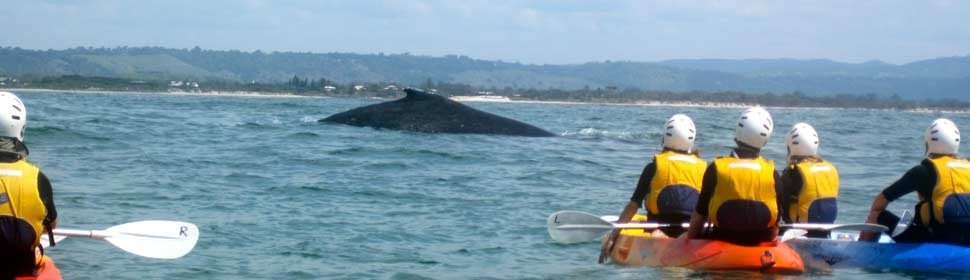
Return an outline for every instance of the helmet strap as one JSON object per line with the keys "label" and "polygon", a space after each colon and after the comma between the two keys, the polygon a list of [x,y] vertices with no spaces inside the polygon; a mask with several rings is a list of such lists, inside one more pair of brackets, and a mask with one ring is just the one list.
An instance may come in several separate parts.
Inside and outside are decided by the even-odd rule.
{"label": "helmet strap", "polygon": [[759,156],[761,149],[756,148],[742,142],[735,140],[737,146],[734,150],[737,155],[742,158],[754,158]]}
{"label": "helmet strap", "polygon": [[662,152],[671,151],[682,154],[691,154],[691,152],[690,150],[684,151],[686,150],[672,149],[674,148],[663,147],[662,150]]}

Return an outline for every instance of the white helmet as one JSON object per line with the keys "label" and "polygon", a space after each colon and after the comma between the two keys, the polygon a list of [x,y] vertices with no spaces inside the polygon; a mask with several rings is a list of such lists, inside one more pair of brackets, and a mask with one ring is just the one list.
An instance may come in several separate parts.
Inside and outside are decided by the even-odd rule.
{"label": "white helmet", "polygon": [[787,146],[789,150],[789,156],[814,156],[818,154],[819,138],[815,129],[810,125],[806,123],[796,123],[787,136]]}
{"label": "white helmet", "polygon": [[691,118],[683,114],[677,114],[670,117],[665,124],[665,130],[662,139],[662,147],[681,151],[690,152],[694,144],[696,133],[695,126]]}
{"label": "white helmet", "polygon": [[933,121],[931,125],[926,130],[924,134],[925,142],[927,146],[927,154],[948,154],[953,155],[958,154],[960,143],[960,134],[956,124],[947,119],[941,118]]}
{"label": "white helmet", "polygon": [[22,101],[15,95],[9,92],[0,92],[0,137],[10,137],[23,141],[24,135],[24,130],[26,122],[26,108]]}
{"label": "white helmet", "polygon": [[760,149],[766,146],[767,142],[770,137],[773,130],[773,122],[769,113],[763,107],[753,107],[744,111],[739,118],[735,133],[735,140],[755,148]]}

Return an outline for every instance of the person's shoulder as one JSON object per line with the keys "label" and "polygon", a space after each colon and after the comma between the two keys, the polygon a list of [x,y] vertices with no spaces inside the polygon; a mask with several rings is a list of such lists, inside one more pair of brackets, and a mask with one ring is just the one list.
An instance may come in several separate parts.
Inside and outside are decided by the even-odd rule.
{"label": "person's shoulder", "polygon": [[722,156],[717,156],[711,161],[719,161],[727,159],[731,159],[736,158],[731,155],[720,155]]}
{"label": "person's shoulder", "polygon": [[926,176],[936,176],[936,168],[931,160],[927,158],[928,159],[923,159],[920,163],[914,166],[907,171],[907,175]]}

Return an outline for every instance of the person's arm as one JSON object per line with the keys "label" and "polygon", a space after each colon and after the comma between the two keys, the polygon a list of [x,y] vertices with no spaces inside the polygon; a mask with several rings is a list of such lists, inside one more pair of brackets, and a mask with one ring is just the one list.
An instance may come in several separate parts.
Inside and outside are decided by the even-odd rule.
{"label": "person's arm", "polygon": [[[637,212],[641,205],[641,203],[650,191],[650,183],[656,171],[655,163],[650,162],[644,169],[641,174],[635,191],[630,200],[621,212],[616,223],[628,223]],[[607,237],[601,245],[601,253],[598,259],[598,263],[603,263],[609,255],[614,245],[615,240],[618,236],[621,230],[613,230]]]}
{"label": "person's arm", "polygon": [[[870,207],[870,210],[867,218],[865,223],[877,223],[879,215],[884,211],[890,202],[882,192],[876,196]],[[861,241],[875,241],[880,233],[865,231],[861,231],[858,240]]]}
{"label": "person's arm", "polygon": [[56,228],[57,222],[57,212],[56,207],[54,203],[53,195],[52,186],[48,178],[41,172],[38,175],[38,191],[42,201],[46,209],[47,214],[43,222],[44,226],[50,229]]}
{"label": "person's arm", "polygon": [[704,227],[705,222],[707,221],[708,209],[709,204],[714,192],[717,176],[717,172],[713,161],[708,167],[705,172],[702,183],[702,187],[695,210],[691,217],[690,226],[686,234],[686,239],[694,239],[699,237]]}
{"label": "person's arm", "polygon": [[790,219],[791,215],[789,211],[792,205],[797,203],[797,197],[801,190],[802,184],[801,177],[796,168],[787,168],[782,171],[780,178],[781,185],[779,193],[779,212],[784,222],[789,223],[794,222]]}
{"label": "person's arm", "polygon": [[[774,187],[776,196],[775,198],[776,202],[776,206],[780,208],[782,204],[786,203],[788,199],[787,197],[778,195],[782,192],[783,185],[779,173],[776,169],[773,173]],[[779,230],[778,224],[782,219],[779,217],[777,217],[774,224],[770,227],[771,233],[769,240],[775,240],[778,234]],[[784,212],[779,209],[778,214],[779,216]]]}
{"label": "person's arm", "polygon": [[[630,221],[638,208],[641,206],[647,196],[651,192],[651,188],[650,184],[656,172],[656,166],[653,161],[645,166],[640,176],[635,190],[630,199],[630,201],[619,218],[618,223],[626,223]],[[627,211],[631,208],[630,204],[636,204],[631,211]],[[623,213],[627,213],[630,215],[624,217]]]}
{"label": "person's arm", "polygon": [[707,219],[705,216],[703,216],[695,211],[691,216],[690,225],[686,234],[686,239],[694,239],[699,238],[705,223],[706,223]]}
{"label": "person's arm", "polygon": [[870,207],[870,210],[867,218],[865,223],[875,223],[878,221],[878,217],[887,207],[890,201],[889,201],[882,192],[876,196]]}
{"label": "person's arm", "polygon": [[[908,171],[899,179],[876,196],[871,205],[866,221],[868,223],[877,223],[880,215],[887,207],[890,202],[895,200],[902,196],[917,190],[921,184],[935,184],[935,178],[930,178],[927,168],[921,164],[912,168]],[[878,237],[878,233],[865,231],[860,233],[859,241],[873,241]],[[933,183],[928,181],[932,179]]]}

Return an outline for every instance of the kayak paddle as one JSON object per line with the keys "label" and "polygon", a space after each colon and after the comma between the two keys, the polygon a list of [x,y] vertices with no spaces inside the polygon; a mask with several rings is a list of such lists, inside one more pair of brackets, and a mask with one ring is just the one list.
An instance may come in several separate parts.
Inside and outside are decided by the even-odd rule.
{"label": "kayak paddle", "polygon": [[[645,223],[630,223],[616,224],[597,216],[588,213],[576,211],[561,211],[551,214],[547,220],[548,231],[551,238],[557,242],[566,244],[592,241],[615,229],[624,229],[631,228],[652,230],[667,227],[689,227],[689,223],[675,224]],[[783,224],[778,226],[796,229],[809,230],[848,231],[867,231],[880,232],[888,230],[883,225],[861,223],[855,224],[815,224],[797,223],[795,224]]]}
{"label": "kayak paddle", "polygon": [[[174,259],[182,257],[191,251],[197,242],[199,235],[199,231],[196,225],[190,223],[177,221],[146,220],[118,225],[102,230],[53,229],[55,240],[64,239],[61,237],[84,237],[104,240],[127,252],[144,257],[163,259]],[[48,236],[44,235],[40,238],[46,242]]]}

